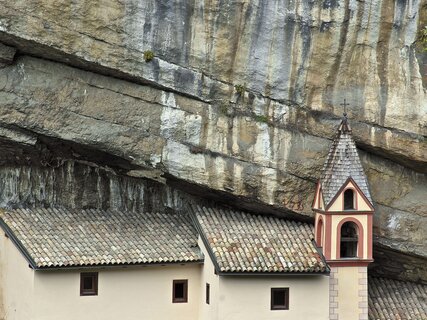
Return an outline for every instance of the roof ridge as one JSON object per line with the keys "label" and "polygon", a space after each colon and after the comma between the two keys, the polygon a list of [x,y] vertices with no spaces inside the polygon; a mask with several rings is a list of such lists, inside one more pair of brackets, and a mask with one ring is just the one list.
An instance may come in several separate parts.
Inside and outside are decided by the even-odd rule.
{"label": "roof ridge", "polygon": [[253,212],[241,210],[237,210],[233,208],[219,205],[215,206],[211,206],[196,204],[196,206],[201,206],[201,208],[205,208],[204,207],[208,208],[213,208],[219,210],[229,211],[233,213],[247,215],[257,217],[261,217],[264,219],[270,218],[277,219],[291,223],[295,223],[302,224],[311,227],[315,224],[310,222],[292,218],[293,217],[281,216],[275,214],[269,213],[267,213]]}

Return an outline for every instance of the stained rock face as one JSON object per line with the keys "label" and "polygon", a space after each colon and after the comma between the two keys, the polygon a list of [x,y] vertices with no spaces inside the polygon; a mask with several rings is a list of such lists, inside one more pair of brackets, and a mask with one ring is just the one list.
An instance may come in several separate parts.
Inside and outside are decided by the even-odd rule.
{"label": "stained rock face", "polygon": [[[196,98],[210,101],[229,98],[230,86],[244,83],[249,90],[275,100],[286,100],[342,115],[340,104],[345,96],[351,104],[354,118],[366,122],[425,135],[425,115],[426,101],[414,48],[418,28],[427,22],[422,12],[426,1],[337,1],[333,0],[315,1],[208,1],[145,1],[131,0],[119,2],[113,0],[82,2],[71,5],[64,1],[43,1],[32,6],[22,1],[1,1],[3,9],[0,19],[1,40],[16,45],[20,50],[113,74],[149,81]],[[152,64],[145,64],[143,50],[151,50],[158,56]]]}
{"label": "stained rock face", "polygon": [[[314,185],[343,110],[341,103],[345,97],[349,103],[348,112],[376,206],[375,230],[377,243],[388,250],[422,259],[427,258],[427,111],[427,96],[422,65],[425,54],[416,52],[414,43],[419,29],[427,23],[427,1],[354,1],[165,1],[89,1],[70,4],[64,1],[43,1],[31,4],[26,1],[0,1],[0,64],[0,138],[7,151],[1,160],[4,164],[30,162],[34,154],[26,149],[39,148],[42,139],[54,139],[74,144],[61,157],[88,160],[119,168],[124,176],[144,177],[180,187],[217,199],[229,199],[247,209],[310,219]],[[50,156],[39,159],[47,165],[56,159],[55,149],[61,149],[58,143],[50,146]],[[144,60],[144,50],[154,51],[155,57],[150,63]],[[414,271],[414,280],[424,273]]]}

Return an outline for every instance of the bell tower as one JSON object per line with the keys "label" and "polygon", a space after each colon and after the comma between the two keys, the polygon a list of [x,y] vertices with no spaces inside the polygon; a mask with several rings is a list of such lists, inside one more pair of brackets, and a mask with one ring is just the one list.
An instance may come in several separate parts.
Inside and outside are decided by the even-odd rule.
{"label": "bell tower", "polygon": [[318,182],[312,208],[315,213],[315,240],[317,245],[322,251],[331,269],[330,280],[330,319],[360,320],[368,318],[367,265],[372,262],[372,228],[374,209],[366,177],[362,168],[356,147],[352,137],[352,132],[345,112],[329,151]]}

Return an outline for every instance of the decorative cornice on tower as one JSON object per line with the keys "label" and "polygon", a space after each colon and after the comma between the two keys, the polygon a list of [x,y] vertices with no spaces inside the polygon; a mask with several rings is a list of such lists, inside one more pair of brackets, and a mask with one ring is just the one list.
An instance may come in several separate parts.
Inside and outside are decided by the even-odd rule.
{"label": "decorative cornice on tower", "polygon": [[320,179],[320,188],[321,186],[324,201],[326,208],[330,205],[333,199],[348,179],[351,178],[357,185],[372,206],[372,201],[368,186],[367,180],[362,166],[360,160],[355,143],[352,137],[352,131],[345,112],[344,116],[338,128],[336,136],[328,153],[327,159],[323,167]]}

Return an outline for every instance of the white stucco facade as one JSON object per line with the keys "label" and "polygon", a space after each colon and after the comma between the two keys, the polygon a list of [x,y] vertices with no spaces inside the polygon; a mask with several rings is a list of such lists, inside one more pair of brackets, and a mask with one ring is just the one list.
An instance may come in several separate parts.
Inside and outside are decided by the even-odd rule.
{"label": "white stucco facade", "polygon": [[[329,305],[329,279],[326,275],[306,276],[220,276],[216,274],[214,266],[200,239],[199,244],[205,256],[205,264],[176,264],[172,265],[122,268],[116,267],[74,270],[35,271],[29,267],[28,263],[16,246],[7,238],[3,236],[0,241],[0,273],[1,289],[0,320],[66,320],[70,319],[135,320],[139,319],[150,320],[168,319],[181,320],[209,320],[310,319],[328,319]],[[98,296],[80,296],[80,271],[98,271]],[[289,310],[270,310],[271,287],[289,287]],[[172,283],[174,279],[188,279],[188,303],[172,303]],[[206,303],[206,283],[210,284],[210,304]]]}
{"label": "white stucco facade", "polygon": [[[229,276],[220,278],[220,304],[218,320],[252,320],[267,319],[271,320],[286,319],[315,319],[324,320],[328,319],[329,311],[329,280],[327,276],[290,276],[284,277],[280,276],[234,277]],[[270,310],[271,288],[284,287],[289,288],[289,310]]]}
{"label": "white stucco facade", "polygon": [[[192,320],[198,319],[199,301],[200,265],[180,265],[148,267],[114,268],[98,269],[98,296],[80,296],[80,275],[78,271],[35,272],[34,291],[34,312],[37,316],[36,320],[58,320],[58,314],[64,313],[69,316],[65,319],[124,319],[134,320],[143,318],[148,320],[163,319]],[[172,283],[174,279],[188,279],[188,303],[172,303]]]}
{"label": "white stucco facade", "polygon": [[1,320],[10,320],[33,319],[33,295],[34,271],[28,267],[28,263],[12,242],[1,231],[0,236],[0,317]]}
{"label": "white stucco facade", "polygon": [[[121,268],[117,267],[77,270],[35,271],[29,267],[28,263],[15,246],[8,238],[2,236],[0,242],[0,265],[2,308],[0,315],[0,320],[73,320],[77,319],[128,320],[140,319],[153,320],[163,319],[192,320],[199,319],[201,264],[173,265]],[[98,296],[80,296],[80,271],[98,271]],[[172,283],[174,279],[188,279],[188,303],[172,303]]]}
{"label": "white stucco facade", "polygon": [[[329,319],[329,277],[325,275],[278,275],[274,276],[264,275],[226,275],[219,276],[215,274],[214,266],[203,243],[199,238],[199,245],[205,256],[205,263],[202,272],[202,282],[209,282],[211,289],[211,301],[208,307],[203,299],[200,320],[257,320],[264,319],[268,320],[283,319],[315,319],[324,320]],[[289,288],[289,310],[271,310],[271,288]]]}

